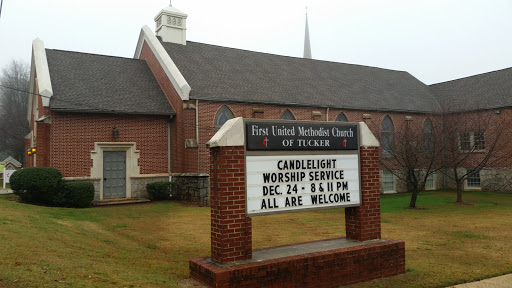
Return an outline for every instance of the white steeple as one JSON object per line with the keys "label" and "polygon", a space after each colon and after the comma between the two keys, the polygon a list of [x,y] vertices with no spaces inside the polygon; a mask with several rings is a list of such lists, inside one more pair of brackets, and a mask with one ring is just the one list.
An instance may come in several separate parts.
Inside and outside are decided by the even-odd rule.
{"label": "white steeple", "polygon": [[154,19],[156,24],[156,35],[161,37],[163,42],[168,42],[181,44],[186,46],[186,20],[188,15],[172,6],[172,1],[169,6],[161,10]]}
{"label": "white steeple", "polygon": [[304,54],[303,58],[312,59],[311,49],[309,33],[308,21],[307,12],[307,6],[306,8],[306,16],[305,31],[304,50]]}

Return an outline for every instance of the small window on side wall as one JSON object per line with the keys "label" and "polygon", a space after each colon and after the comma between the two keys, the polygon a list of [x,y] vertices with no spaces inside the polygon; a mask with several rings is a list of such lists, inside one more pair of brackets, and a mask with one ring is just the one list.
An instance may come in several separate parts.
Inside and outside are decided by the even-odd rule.
{"label": "small window on side wall", "polygon": [[295,118],[291,112],[287,109],[282,113],[282,114],[280,118],[282,120],[295,120]]}
{"label": "small window on side wall", "polygon": [[216,116],[215,123],[215,131],[217,131],[221,128],[224,123],[230,119],[234,118],[234,116],[230,109],[226,106],[223,106],[218,112]]}
{"label": "small window on side wall", "polygon": [[383,185],[383,192],[386,193],[394,193],[395,191],[395,187],[394,176],[390,171],[384,170],[383,173],[383,177],[382,181]]}
{"label": "small window on side wall", "polygon": [[466,182],[466,188],[471,189],[477,189],[481,187],[481,184],[480,171],[475,169],[467,169],[468,176]]}
{"label": "small window on side wall", "polygon": [[339,113],[335,121],[342,122],[348,122],[347,118],[346,117],[343,113]]}
{"label": "small window on side wall", "polygon": [[428,176],[425,180],[425,190],[434,190],[436,189],[435,182],[435,174],[433,173],[429,175]]}

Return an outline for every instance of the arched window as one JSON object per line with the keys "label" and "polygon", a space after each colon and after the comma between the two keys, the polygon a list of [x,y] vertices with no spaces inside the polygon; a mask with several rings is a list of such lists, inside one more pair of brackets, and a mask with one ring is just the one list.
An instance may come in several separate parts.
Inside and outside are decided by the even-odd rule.
{"label": "arched window", "polygon": [[427,118],[424,122],[423,127],[423,144],[425,152],[429,153],[433,151],[433,143],[434,145],[433,132],[432,124],[431,120]]}
{"label": "arched window", "polygon": [[381,136],[382,151],[382,155],[385,157],[389,157],[393,156],[394,144],[393,146],[394,127],[393,123],[391,119],[388,115],[386,115],[382,123]]}
{"label": "arched window", "polygon": [[221,128],[224,123],[230,119],[234,118],[234,116],[230,109],[226,106],[223,106],[218,112],[216,116],[215,123],[215,131],[217,131]]}
{"label": "arched window", "polygon": [[295,120],[295,118],[291,112],[287,109],[282,113],[282,114],[280,118],[280,119],[285,120]]}
{"label": "arched window", "polygon": [[347,118],[346,117],[343,113],[342,113],[338,114],[338,115],[335,121],[344,122],[348,122]]}

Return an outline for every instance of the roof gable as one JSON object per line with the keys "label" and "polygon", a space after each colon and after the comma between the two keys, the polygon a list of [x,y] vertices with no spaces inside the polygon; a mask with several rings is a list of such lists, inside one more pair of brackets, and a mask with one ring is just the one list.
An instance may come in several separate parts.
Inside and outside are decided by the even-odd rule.
{"label": "roof gable", "polygon": [[512,68],[509,68],[472,76],[446,82],[430,85],[431,90],[445,110],[456,111],[463,111],[485,109],[490,109],[512,107]]}
{"label": "roof gable", "polygon": [[1,162],[0,163],[5,165],[7,167],[9,165],[14,167],[21,168],[22,164],[18,161],[12,157],[10,156]]}

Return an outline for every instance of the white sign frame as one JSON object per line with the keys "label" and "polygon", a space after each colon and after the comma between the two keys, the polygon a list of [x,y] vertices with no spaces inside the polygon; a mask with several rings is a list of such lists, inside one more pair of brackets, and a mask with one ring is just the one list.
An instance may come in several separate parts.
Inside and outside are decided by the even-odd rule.
{"label": "white sign frame", "polygon": [[3,175],[3,189],[6,189],[6,184],[9,183],[10,177],[16,170],[8,170],[4,168]]}

